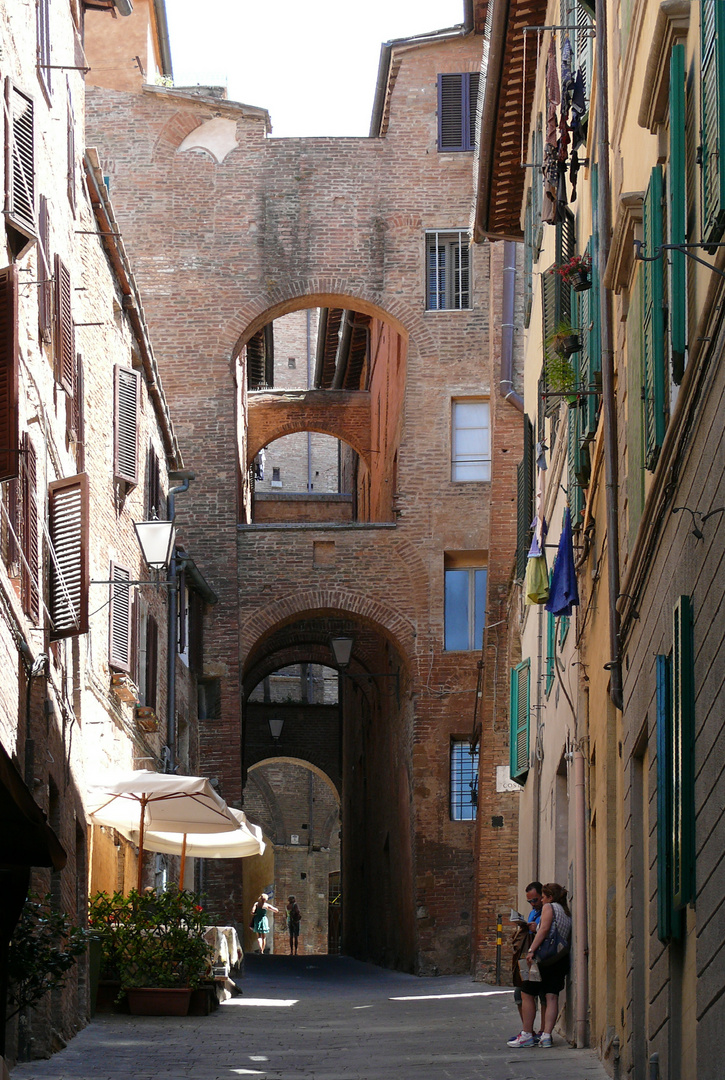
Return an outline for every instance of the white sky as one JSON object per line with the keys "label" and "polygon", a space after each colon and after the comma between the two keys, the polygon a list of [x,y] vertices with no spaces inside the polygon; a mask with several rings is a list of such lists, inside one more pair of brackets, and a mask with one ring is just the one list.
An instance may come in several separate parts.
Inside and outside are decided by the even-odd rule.
{"label": "white sky", "polygon": [[463,22],[463,0],[265,0],[166,0],[175,85],[227,85],[229,99],[268,109],[271,116],[274,137],[368,135],[381,46],[389,40],[447,28]]}

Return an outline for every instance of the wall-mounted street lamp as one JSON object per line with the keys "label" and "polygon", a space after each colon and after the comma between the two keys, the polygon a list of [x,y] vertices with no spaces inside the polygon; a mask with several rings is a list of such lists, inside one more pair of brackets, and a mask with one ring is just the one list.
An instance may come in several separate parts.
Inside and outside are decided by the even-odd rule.
{"label": "wall-mounted street lamp", "polygon": [[354,639],[350,636],[330,637],[330,646],[341,676],[359,680],[366,679],[370,682],[377,678],[390,678],[395,680],[395,688],[396,704],[400,708],[400,683],[399,672],[373,673],[366,672],[362,673],[352,672],[348,670],[354,643]]}
{"label": "wall-mounted street lamp", "polygon": [[271,736],[276,748],[278,746],[284,724],[284,718],[277,716],[271,716],[268,722]]}
{"label": "wall-mounted street lamp", "polygon": [[142,553],[148,567],[153,570],[166,570],[170,564],[173,553],[175,541],[175,526],[172,520],[159,520],[155,513],[150,520],[142,522],[134,522],[134,526]]}

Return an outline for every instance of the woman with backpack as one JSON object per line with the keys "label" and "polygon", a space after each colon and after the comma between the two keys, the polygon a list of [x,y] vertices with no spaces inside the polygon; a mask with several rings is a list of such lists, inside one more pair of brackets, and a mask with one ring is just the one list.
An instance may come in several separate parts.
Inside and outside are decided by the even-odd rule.
{"label": "woman with backpack", "polygon": [[546,999],[543,1028],[538,1044],[542,1048],[551,1047],[553,1029],[558,1016],[558,995],[564,987],[569,968],[572,921],[567,902],[567,889],[556,883],[548,883],[542,887],[543,903],[538,930],[525,957],[529,963],[536,960],[541,977],[540,981],[527,981],[522,984],[522,1015],[523,1029],[519,1036],[508,1044],[519,1047],[528,1047],[537,1045],[533,1030],[537,997],[543,993]]}

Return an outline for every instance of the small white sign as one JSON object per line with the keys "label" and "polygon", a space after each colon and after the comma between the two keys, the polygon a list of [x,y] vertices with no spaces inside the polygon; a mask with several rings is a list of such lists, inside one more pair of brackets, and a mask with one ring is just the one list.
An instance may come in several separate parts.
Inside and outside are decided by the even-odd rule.
{"label": "small white sign", "polygon": [[291,839],[290,841],[292,845],[298,845],[299,843],[299,835],[297,834],[293,834],[291,835]]}
{"label": "small white sign", "polygon": [[496,792],[511,792],[520,793],[521,789],[520,785],[511,779],[510,774],[510,769],[508,765],[496,766]]}

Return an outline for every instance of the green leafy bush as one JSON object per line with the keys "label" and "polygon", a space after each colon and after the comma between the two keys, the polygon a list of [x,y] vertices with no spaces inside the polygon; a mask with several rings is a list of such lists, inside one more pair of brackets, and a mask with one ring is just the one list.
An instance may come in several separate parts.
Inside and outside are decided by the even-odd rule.
{"label": "green leafy bush", "polygon": [[77,958],[87,950],[90,933],[72,922],[66,913],[52,909],[50,894],[40,897],[29,894],[9,946],[8,967],[9,985],[8,1002],[12,1009],[6,1019],[12,1018],[25,1007],[36,1005],[51,989],[61,987]]}
{"label": "green leafy bush", "polygon": [[117,892],[111,895],[100,892],[90,899],[89,921],[92,932],[100,938],[102,950],[102,978],[119,981],[123,989],[143,987],[197,987],[210,967],[210,947],[202,936],[210,921],[196,895],[173,886],[159,894],[150,889],[140,893],[133,889],[127,897]]}

